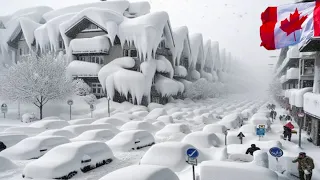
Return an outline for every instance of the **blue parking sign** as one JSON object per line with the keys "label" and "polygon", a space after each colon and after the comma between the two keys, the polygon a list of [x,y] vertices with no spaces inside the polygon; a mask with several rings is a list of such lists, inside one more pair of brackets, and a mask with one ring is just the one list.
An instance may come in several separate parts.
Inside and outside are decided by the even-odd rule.
{"label": "blue parking sign", "polygon": [[258,125],[256,129],[256,135],[259,136],[265,136],[265,130],[266,132],[265,125]]}

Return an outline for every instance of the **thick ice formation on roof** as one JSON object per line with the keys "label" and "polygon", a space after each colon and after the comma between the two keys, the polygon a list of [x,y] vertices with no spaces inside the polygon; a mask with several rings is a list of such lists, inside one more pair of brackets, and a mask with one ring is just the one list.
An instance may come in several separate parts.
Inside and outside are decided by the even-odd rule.
{"label": "thick ice formation on roof", "polygon": [[106,65],[102,67],[98,74],[99,81],[101,84],[103,89],[105,90],[106,88],[106,81],[108,77],[109,76],[113,73],[117,71],[121,70],[124,68],[133,68],[135,65],[135,61],[133,58],[129,57],[121,57],[123,58],[119,58],[115,59]]}
{"label": "thick ice formation on roof", "polygon": [[204,54],[203,43],[203,39],[202,34],[198,33],[190,35],[190,42],[192,57],[192,65],[195,69],[197,63],[201,63],[200,64],[204,63]]}
{"label": "thick ice formation on roof", "polygon": [[80,21],[84,18],[86,18],[92,21],[102,29],[108,33],[107,35],[109,38],[112,44],[113,44],[115,38],[118,32],[118,26],[123,20],[123,15],[118,13],[118,12],[112,10],[99,8],[87,8],[85,9],[74,16],[69,20],[62,23],[59,28],[63,39],[65,43],[67,51],[69,46],[70,38],[65,35],[65,32],[75,24]]}
{"label": "thick ice formation on roof", "polygon": [[220,56],[219,43],[216,41],[212,41],[211,45],[212,51],[212,55],[214,63],[214,69],[216,70],[220,70],[221,68]]}
{"label": "thick ice formation on roof", "polygon": [[111,10],[118,13],[122,15],[125,10],[129,7],[129,2],[124,0],[120,0],[122,1],[103,1],[91,3],[81,4],[73,6],[71,6],[55,10],[49,12],[44,14],[43,17],[46,21],[48,21],[56,17],[71,13],[77,13],[85,9],[90,8],[98,8]]}
{"label": "thick ice formation on roof", "polygon": [[144,74],[145,78],[145,95],[148,99],[149,104],[151,100],[150,97],[150,91],[153,81],[153,79],[157,69],[157,61],[159,60],[149,60],[151,61],[146,61],[142,63],[141,62],[140,69],[143,74]]}
{"label": "thick ice formation on roof", "polygon": [[174,70],[170,61],[165,57],[161,55],[159,55],[158,58],[158,60],[156,60],[157,66],[156,70],[158,71],[156,72],[160,72],[169,73],[171,79],[172,77],[173,79],[174,71]]}
{"label": "thick ice formation on roof", "polygon": [[49,47],[50,42],[48,34],[48,29],[47,29],[45,24],[43,25],[42,25],[35,30],[34,33],[36,41],[36,47],[41,49],[40,50],[41,52],[45,51],[46,48]]}
{"label": "thick ice formation on roof", "polygon": [[189,32],[187,27],[186,26],[182,26],[173,30],[173,36],[175,44],[174,52],[173,53],[173,57],[174,65],[179,65],[180,63],[181,56],[183,55],[183,52],[185,52],[185,55],[188,59],[189,63],[189,67],[192,61],[190,44],[189,39]]}
{"label": "thick ice formation on roof", "polygon": [[181,83],[177,81],[166,77],[161,75],[156,75],[155,82],[155,87],[156,91],[158,91],[164,98],[165,96],[168,97],[173,95],[177,95],[179,92],[183,92],[184,90],[184,85]]}
{"label": "thick ice formation on roof", "polygon": [[92,76],[96,76],[101,68],[100,64],[88,62],[75,60],[68,65],[67,69],[67,73],[71,75],[77,76],[86,75]]}
{"label": "thick ice formation on roof", "polygon": [[[65,14],[61,16],[56,17],[51,19],[35,31],[36,39],[37,42],[39,42],[39,46],[40,44],[43,49],[49,42],[51,50],[57,51],[59,46],[59,37],[61,36],[60,34],[59,25],[64,22],[68,20],[74,16],[76,14],[70,13],[69,14]],[[47,36],[49,37],[44,37]],[[39,39],[36,38],[38,37]]]}
{"label": "thick ice formation on roof", "polygon": [[91,38],[87,38],[75,39],[71,40],[70,45],[70,50],[71,50],[73,54],[78,53],[106,53],[108,52],[110,48],[110,44],[109,40],[107,36],[96,36]]}
{"label": "thick ice formation on roof", "polygon": [[45,6],[37,6],[35,7],[27,8],[19,10],[12,14],[7,16],[0,16],[0,22],[1,20],[4,24],[6,28],[10,22],[18,19],[21,17],[29,18],[31,20],[39,23],[42,22],[42,15],[53,10],[52,8]]}
{"label": "thick ice formation on roof", "polygon": [[204,67],[206,67],[212,69],[213,67],[213,58],[211,44],[211,40],[207,40],[205,41],[204,52],[204,57],[205,63],[201,64],[202,69]]}
{"label": "thick ice formation on roof", "polygon": [[150,8],[151,10],[150,3],[147,1],[142,1],[138,2],[130,2],[130,3],[128,11],[130,14],[134,14],[135,16],[139,16],[144,15],[150,13]]}
{"label": "thick ice formation on roof", "polygon": [[[120,24],[118,36],[119,36],[122,46],[127,42],[129,45],[134,44],[136,48],[139,53],[139,57],[143,60],[150,60],[154,58],[157,49],[159,45],[163,38],[162,39],[163,34],[167,42],[172,38],[171,34],[166,34],[171,32],[166,31],[166,27],[168,26],[169,20],[169,15],[165,12],[154,12],[135,18],[131,19],[127,18]],[[173,46],[173,41],[172,43],[167,43],[168,47]],[[169,48],[172,49],[173,47]]]}
{"label": "thick ice formation on roof", "polygon": [[34,34],[35,29],[37,29],[40,25],[40,24],[33,21],[29,19],[25,18],[20,18],[20,26],[22,30],[23,34],[27,44],[31,51],[32,47],[30,46],[32,45],[35,39]]}
{"label": "thick ice formation on roof", "polygon": [[174,72],[176,76],[181,77],[186,77],[187,75],[187,69],[183,66],[177,66],[174,68]]}

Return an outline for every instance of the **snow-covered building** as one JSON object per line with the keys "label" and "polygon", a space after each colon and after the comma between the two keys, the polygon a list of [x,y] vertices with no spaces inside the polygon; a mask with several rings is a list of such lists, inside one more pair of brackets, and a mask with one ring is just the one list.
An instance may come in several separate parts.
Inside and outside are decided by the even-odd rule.
{"label": "snow-covered building", "polygon": [[120,102],[125,100],[140,104],[146,104],[150,102],[166,103],[171,96],[181,98],[187,85],[203,77],[208,81],[217,82],[222,78],[220,72],[225,71],[226,65],[222,66],[220,61],[219,44],[210,40],[204,40],[202,34],[194,34],[190,35],[187,27],[172,28],[169,16],[166,12],[150,12],[150,4],[146,2],[131,2],[123,0],[120,1],[103,1],[77,5],[54,10],[49,7],[38,7],[23,9],[7,16],[0,16],[0,58],[1,66],[7,66],[18,62],[25,56],[31,53],[41,54],[49,51],[58,54],[62,53],[68,62],[67,72],[74,78],[82,78],[92,89],[92,93],[99,97],[103,97],[107,95]]}

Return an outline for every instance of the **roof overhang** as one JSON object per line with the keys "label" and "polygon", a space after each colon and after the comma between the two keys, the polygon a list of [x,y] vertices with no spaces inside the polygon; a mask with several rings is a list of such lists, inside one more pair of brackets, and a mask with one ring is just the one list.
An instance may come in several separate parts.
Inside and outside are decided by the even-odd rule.
{"label": "roof overhang", "polygon": [[311,52],[320,51],[320,37],[313,37],[311,38],[304,43],[299,49],[300,52]]}

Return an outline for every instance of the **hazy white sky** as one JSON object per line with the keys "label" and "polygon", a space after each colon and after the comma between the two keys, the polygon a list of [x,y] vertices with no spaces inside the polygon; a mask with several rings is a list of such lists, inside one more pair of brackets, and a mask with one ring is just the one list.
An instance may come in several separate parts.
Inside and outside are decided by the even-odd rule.
{"label": "hazy white sky", "polygon": [[[249,63],[261,71],[267,71],[268,63],[274,63],[276,59],[270,59],[269,55],[278,55],[278,51],[268,51],[261,47],[260,46],[259,28],[261,24],[260,15],[268,6],[273,6],[293,2],[293,0],[149,0],[153,11],[159,11],[161,10],[169,12],[172,28],[187,25],[191,33],[201,32],[205,38],[209,38],[220,42],[220,47],[224,47],[243,62]],[[49,6],[55,9],[76,4],[98,1],[99,0],[2,0],[0,8],[0,15],[4,15],[9,14],[19,9],[32,6],[44,5]]]}

